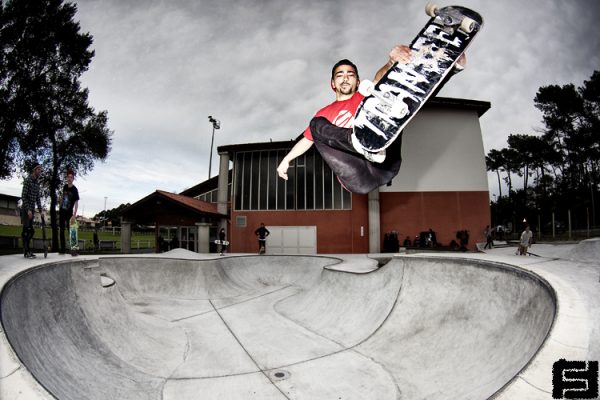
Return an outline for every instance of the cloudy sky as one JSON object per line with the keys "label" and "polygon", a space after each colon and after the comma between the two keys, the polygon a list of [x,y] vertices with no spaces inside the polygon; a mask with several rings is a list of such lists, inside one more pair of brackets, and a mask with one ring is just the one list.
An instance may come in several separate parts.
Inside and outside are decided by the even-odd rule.
{"label": "cloudy sky", "polygon": [[[112,150],[106,162],[100,163],[86,176],[78,176],[76,182],[81,194],[80,211],[89,217],[104,209],[139,200],[157,189],[178,192],[207,179],[212,127],[208,120],[209,114],[222,122],[216,133],[211,175],[218,172],[217,147],[221,145],[293,139],[302,131],[316,110],[335,99],[328,86],[331,66],[340,58],[349,58],[356,63],[363,78],[370,78],[387,59],[387,52],[397,43],[408,44],[426,21],[425,0],[245,0],[76,0],[82,31],[91,33],[96,54],[90,69],[81,79],[90,92],[90,103],[95,109],[108,111],[110,128],[114,131]],[[572,83],[579,87],[600,66],[600,3],[596,0],[462,0],[456,3],[478,10],[486,20],[483,29],[468,51],[467,69],[448,83],[439,95],[444,96],[489,101],[492,107],[481,119],[485,151],[505,147],[508,134],[535,133],[541,126],[541,115],[532,103],[539,86]],[[0,182],[0,193],[21,196],[21,177]],[[490,190],[497,190],[496,177],[490,176]],[[439,5],[449,5],[455,2],[439,1]]]}

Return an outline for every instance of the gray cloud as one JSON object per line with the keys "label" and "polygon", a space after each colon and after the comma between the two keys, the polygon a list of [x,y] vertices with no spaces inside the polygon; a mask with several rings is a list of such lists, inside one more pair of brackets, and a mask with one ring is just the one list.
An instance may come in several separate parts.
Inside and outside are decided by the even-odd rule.
{"label": "gray cloud", "polygon": [[[140,199],[156,189],[179,191],[207,178],[211,128],[207,116],[212,115],[222,121],[222,129],[215,134],[215,145],[292,139],[302,131],[315,111],[333,100],[328,84],[331,65],[339,59],[350,58],[358,65],[362,78],[370,78],[387,59],[388,50],[396,43],[408,43],[425,22],[424,1],[311,0],[302,2],[269,0],[242,2],[229,0],[211,1],[177,0],[169,1],[77,0],[82,30],[93,34],[96,56],[82,81],[90,90],[90,102],[98,110],[108,110],[110,127],[115,131],[113,150],[106,163],[100,164],[87,176],[78,178],[85,214],[92,215],[103,209],[106,195],[109,208]],[[479,11],[485,17],[485,27],[468,51],[468,67],[444,88],[440,95],[490,101],[493,107],[481,119],[486,150],[503,147],[510,133],[532,133],[541,126],[541,114],[533,107],[533,97],[540,86],[552,84],[581,83],[599,68],[600,7],[595,0],[552,0],[516,1],[465,0],[458,3]],[[20,195],[20,181],[0,181],[0,191]],[[212,165],[215,173],[219,161],[215,154]],[[493,176],[489,187],[495,189],[496,184]]]}

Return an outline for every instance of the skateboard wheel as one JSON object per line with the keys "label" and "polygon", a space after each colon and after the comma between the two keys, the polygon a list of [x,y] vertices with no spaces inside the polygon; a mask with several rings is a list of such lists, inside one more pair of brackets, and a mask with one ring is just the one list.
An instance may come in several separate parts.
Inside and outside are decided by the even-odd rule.
{"label": "skateboard wheel", "polygon": [[437,15],[439,8],[438,6],[432,3],[427,3],[425,8],[426,14],[430,16],[430,17],[434,17]]}
{"label": "skateboard wheel", "polygon": [[359,85],[358,89],[359,93],[366,97],[370,95],[372,95],[374,88],[375,84],[372,81],[368,80],[363,80]]}
{"label": "skateboard wheel", "polygon": [[475,29],[476,23],[474,20],[468,17],[465,17],[461,22],[460,26],[461,30],[462,30],[467,33],[470,33]]}

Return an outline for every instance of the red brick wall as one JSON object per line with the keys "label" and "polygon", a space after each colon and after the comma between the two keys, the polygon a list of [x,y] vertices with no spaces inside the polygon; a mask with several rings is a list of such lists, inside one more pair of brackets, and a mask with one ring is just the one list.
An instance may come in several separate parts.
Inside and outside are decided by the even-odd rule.
{"label": "red brick wall", "polygon": [[476,241],[484,241],[483,232],[485,228],[490,222],[490,216],[489,195],[487,191],[475,192],[392,192],[380,193],[381,231],[382,239],[385,232],[398,231],[401,242],[408,234],[412,241],[417,234],[430,228],[436,232],[438,242],[447,246],[451,240],[456,239],[456,231],[467,229],[470,235],[469,248],[474,249]]}
{"label": "red brick wall", "polygon": [[[489,193],[483,192],[380,192],[381,240],[386,232],[399,231],[401,242],[407,234],[412,239],[422,231],[433,229],[437,234],[438,241],[443,245],[448,245],[452,239],[456,239],[456,231],[466,229],[470,232],[469,248],[474,249],[476,241],[484,241],[483,230],[490,220]],[[368,239],[368,201],[366,195],[353,195],[353,211],[347,211],[233,211],[231,217],[232,224],[229,235],[232,252],[257,252],[257,241],[253,231],[263,222],[268,226],[317,226],[317,252],[321,254],[350,253],[365,253],[369,252]],[[236,216],[247,216],[247,227],[242,228],[235,226]],[[360,236],[362,226],[364,235]]]}
{"label": "red brick wall", "polygon": [[[229,234],[232,252],[256,252],[258,246],[254,231],[259,227],[261,222],[265,223],[266,227],[273,226],[317,226],[317,252],[322,254],[343,253],[368,253],[368,228],[367,195],[353,195],[353,210],[299,211],[233,211],[231,216],[232,226]],[[235,223],[237,216],[246,216],[248,225],[244,228],[237,227]],[[365,235],[360,237],[361,225]]]}

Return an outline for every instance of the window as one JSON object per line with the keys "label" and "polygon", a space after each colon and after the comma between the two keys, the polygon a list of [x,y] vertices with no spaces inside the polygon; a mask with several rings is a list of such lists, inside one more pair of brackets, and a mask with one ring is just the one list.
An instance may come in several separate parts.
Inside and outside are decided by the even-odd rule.
{"label": "window", "polygon": [[235,197],[233,202],[236,210],[312,210],[335,209],[351,209],[351,194],[343,188],[329,167],[323,160],[319,153],[312,149],[299,157],[290,164],[287,181],[278,177],[276,169],[289,149],[235,153],[234,158],[235,162],[233,175],[234,179]]}

